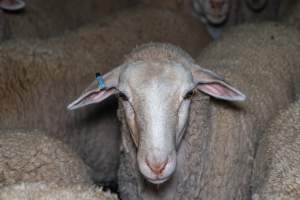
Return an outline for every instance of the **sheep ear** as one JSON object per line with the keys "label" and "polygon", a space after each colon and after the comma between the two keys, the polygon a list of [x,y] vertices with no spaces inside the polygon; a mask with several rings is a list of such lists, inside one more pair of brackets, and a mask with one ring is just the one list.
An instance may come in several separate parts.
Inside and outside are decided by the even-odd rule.
{"label": "sheep ear", "polygon": [[120,69],[118,68],[108,73],[103,76],[104,86],[106,87],[100,88],[98,84],[99,84],[97,80],[94,80],[83,92],[76,100],[69,104],[67,108],[70,110],[72,110],[92,104],[101,102],[110,96],[118,92],[117,88],[119,76],[119,73]]}
{"label": "sheep ear", "polygon": [[194,81],[196,85],[197,89],[215,98],[224,100],[229,101],[244,101],[247,97],[241,92],[229,84],[224,81],[225,80],[213,72],[209,70],[197,67],[199,69],[194,69],[192,72]]}

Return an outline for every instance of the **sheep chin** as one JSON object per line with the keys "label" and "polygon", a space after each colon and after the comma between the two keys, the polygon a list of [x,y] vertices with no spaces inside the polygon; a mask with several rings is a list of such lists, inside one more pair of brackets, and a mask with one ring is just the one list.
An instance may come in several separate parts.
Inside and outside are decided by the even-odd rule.
{"label": "sheep chin", "polygon": [[172,176],[167,177],[162,179],[156,179],[146,178],[147,180],[148,181],[152,183],[153,184],[158,185],[164,183],[168,180],[170,180],[168,179]]}

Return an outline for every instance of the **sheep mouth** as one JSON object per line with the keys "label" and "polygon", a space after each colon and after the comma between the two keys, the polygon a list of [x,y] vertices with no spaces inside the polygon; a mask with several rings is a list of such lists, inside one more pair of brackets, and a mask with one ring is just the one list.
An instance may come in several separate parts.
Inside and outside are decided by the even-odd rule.
{"label": "sheep mouth", "polygon": [[154,179],[146,176],[143,177],[147,178],[145,179],[151,183],[156,185],[161,184],[167,181],[171,176],[172,175],[162,178],[158,178]]}
{"label": "sheep mouth", "polygon": [[206,17],[209,21],[210,19],[209,23],[214,24],[223,24],[227,18],[227,15],[225,14],[218,14],[210,13],[206,15]]}

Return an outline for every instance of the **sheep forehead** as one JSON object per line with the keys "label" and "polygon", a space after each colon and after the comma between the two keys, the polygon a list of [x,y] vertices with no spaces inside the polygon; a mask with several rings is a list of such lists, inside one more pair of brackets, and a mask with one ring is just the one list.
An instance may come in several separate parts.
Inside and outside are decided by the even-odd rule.
{"label": "sheep forehead", "polygon": [[120,77],[120,85],[119,87],[121,90],[128,91],[128,90],[135,91],[141,94],[149,92],[153,90],[157,91],[157,93],[162,92],[169,92],[182,91],[186,90],[191,86],[193,82],[191,73],[189,69],[180,64],[173,62],[167,61],[169,62],[139,62],[132,64],[128,65],[123,72]]}

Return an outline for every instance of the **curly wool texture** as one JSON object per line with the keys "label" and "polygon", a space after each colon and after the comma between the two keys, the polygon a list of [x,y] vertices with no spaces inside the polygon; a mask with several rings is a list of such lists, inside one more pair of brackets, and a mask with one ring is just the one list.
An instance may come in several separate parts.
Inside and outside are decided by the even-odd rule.
{"label": "curly wool texture", "polygon": [[259,146],[256,159],[253,180],[254,194],[255,200],[296,200],[300,199],[300,124],[300,99],[297,102],[291,105],[288,109],[281,112],[280,115],[275,118],[266,132],[262,137]]}
{"label": "curly wool texture", "polygon": [[100,189],[102,188],[97,188],[92,186],[75,184],[76,185],[65,186],[53,184],[53,183],[49,184],[38,182],[40,183],[22,183],[5,187],[0,190],[0,200],[118,200],[117,196],[109,192],[105,192]]}
{"label": "curly wool texture", "polygon": [[33,182],[40,181],[63,183],[69,184],[72,183],[89,183],[91,182],[87,172],[87,168],[81,159],[62,142],[52,138],[50,138],[44,134],[38,131],[24,131],[4,130],[0,130],[0,186],[11,184],[23,181]]}
{"label": "curly wool texture", "polygon": [[187,65],[193,64],[195,62],[194,60],[188,53],[181,49],[171,44],[153,43],[148,43],[138,47],[133,50],[127,55],[125,56],[125,60],[124,62],[129,64],[134,62],[141,61],[150,62],[154,60],[157,62],[168,60],[169,61],[173,61]]}

